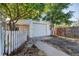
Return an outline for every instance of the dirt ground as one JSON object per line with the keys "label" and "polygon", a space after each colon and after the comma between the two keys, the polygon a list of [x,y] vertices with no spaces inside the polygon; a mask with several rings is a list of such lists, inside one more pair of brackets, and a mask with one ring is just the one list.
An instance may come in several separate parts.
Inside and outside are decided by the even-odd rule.
{"label": "dirt ground", "polygon": [[13,52],[9,55],[12,56],[45,56],[45,54],[42,50],[41,52],[34,44],[32,47],[27,47],[27,43],[24,43],[21,47],[16,50],[16,52]]}
{"label": "dirt ground", "polygon": [[41,40],[43,41],[49,43],[47,44],[51,44],[56,48],[62,50],[62,51],[67,53],[68,54],[72,56],[79,56],[79,42],[78,44],[79,40],[67,40],[67,38],[65,38],[65,39],[54,36],[50,39],[46,40]]}

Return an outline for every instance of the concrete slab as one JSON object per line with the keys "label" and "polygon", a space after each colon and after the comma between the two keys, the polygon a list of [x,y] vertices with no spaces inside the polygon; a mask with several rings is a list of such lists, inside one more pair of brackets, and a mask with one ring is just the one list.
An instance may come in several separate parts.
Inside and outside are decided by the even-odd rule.
{"label": "concrete slab", "polygon": [[69,56],[69,55],[65,53],[60,50],[59,50],[55,48],[51,46],[53,45],[50,45],[44,42],[40,41],[36,41],[35,44],[38,48],[39,49],[45,52],[47,56]]}

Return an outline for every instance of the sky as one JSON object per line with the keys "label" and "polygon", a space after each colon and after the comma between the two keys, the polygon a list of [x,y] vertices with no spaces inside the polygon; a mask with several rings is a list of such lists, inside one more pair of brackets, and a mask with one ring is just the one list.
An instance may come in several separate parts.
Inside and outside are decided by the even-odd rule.
{"label": "sky", "polygon": [[79,3],[74,3],[70,5],[69,8],[64,10],[66,12],[70,11],[74,11],[72,18],[68,19],[72,21],[77,21],[79,18]]}

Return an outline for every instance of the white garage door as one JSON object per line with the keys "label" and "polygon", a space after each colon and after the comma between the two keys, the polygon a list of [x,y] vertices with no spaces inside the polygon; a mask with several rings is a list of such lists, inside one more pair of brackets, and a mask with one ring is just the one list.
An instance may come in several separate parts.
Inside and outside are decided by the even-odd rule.
{"label": "white garage door", "polygon": [[32,36],[34,37],[45,36],[47,32],[47,28],[46,24],[40,24],[36,23],[35,25],[34,23],[32,27],[33,31]]}

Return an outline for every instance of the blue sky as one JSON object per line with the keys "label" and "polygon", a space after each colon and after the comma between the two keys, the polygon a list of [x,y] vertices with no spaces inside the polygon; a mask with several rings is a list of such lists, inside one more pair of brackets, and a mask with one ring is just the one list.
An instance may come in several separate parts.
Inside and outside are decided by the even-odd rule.
{"label": "blue sky", "polygon": [[70,5],[68,9],[67,9],[63,11],[68,12],[70,9],[70,11],[74,11],[72,18],[68,20],[77,21],[77,17],[79,20],[79,3],[74,3]]}

